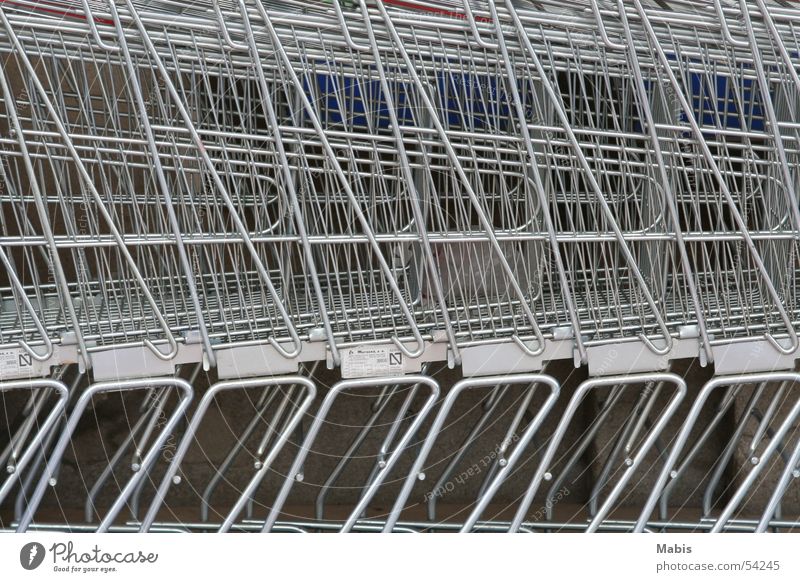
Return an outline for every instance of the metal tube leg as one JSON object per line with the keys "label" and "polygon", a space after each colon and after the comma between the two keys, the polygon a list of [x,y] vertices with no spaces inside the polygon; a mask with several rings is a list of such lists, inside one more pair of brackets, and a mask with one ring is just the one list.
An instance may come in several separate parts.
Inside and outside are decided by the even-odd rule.
{"label": "metal tube leg", "polygon": [[0,382],[0,392],[19,389],[46,389],[54,391],[58,398],[52,409],[31,441],[19,458],[15,467],[15,473],[5,479],[0,487],[0,504],[3,501],[35,455],[48,431],[52,428],[65,407],[68,396],[68,389],[63,383],[53,380],[41,379],[43,380],[17,381]]}
{"label": "metal tube leg", "polygon": [[[559,387],[557,382],[549,376],[538,374],[525,374],[509,376],[499,376],[465,380],[458,382],[450,391],[446,397],[430,429],[422,447],[407,477],[384,526],[384,532],[392,532],[418,477],[422,474],[425,462],[455,402],[463,391],[479,388],[492,388],[499,385],[516,384],[544,383],[551,388],[551,395],[546,404],[531,424],[512,455],[508,465],[501,470],[496,479],[498,488],[516,457],[521,456],[521,451],[536,431],[557,398]],[[487,504],[491,497],[487,496]]]}
{"label": "metal tube leg", "polygon": [[561,490],[563,482],[583,455],[586,450],[594,439],[601,426],[621,397],[624,391],[622,386],[615,386],[604,403],[600,413],[575,447],[575,451],[565,465],[559,474],[554,480],[546,496],[547,503],[545,504],[546,516],[548,520],[552,520],[552,510],[553,506],[552,502],[557,492]]}
{"label": "metal tube leg", "polygon": [[[551,463],[572,419],[585,396],[590,390],[600,387],[662,381],[674,384],[677,388],[676,396],[671,403],[666,412],[671,413],[677,405],[676,398],[678,402],[685,392],[685,382],[679,377],[670,373],[653,373],[611,377],[587,380],[580,385],[571,399],[541,461],[510,525],[509,532],[516,532],[524,520],[542,481],[553,478],[548,469]],[[624,485],[631,474],[631,469],[636,467],[643,457],[642,451],[635,460],[620,482]],[[606,505],[620,493],[615,489],[600,510],[599,517],[604,517],[603,512],[607,511]],[[646,442],[641,449],[646,453],[652,443]],[[657,427],[665,421],[663,415]]]}
{"label": "metal tube leg", "polygon": [[[173,482],[181,463],[193,441],[204,416],[213,401],[219,393],[227,391],[241,389],[262,388],[266,386],[276,386],[297,384],[305,388],[306,396],[303,403],[295,414],[294,423],[298,422],[316,396],[316,386],[306,378],[298,376],[288,376],[276,378],[258,378],[246,380],[219,382],[215,384],[206,392],[193,415],[177,448],[174,456],[159,486],[148,510],[140,525],[140,531],[145,532],[149,531],[165,498],[168,491]],[[280,436],[261,469],[259,473],[265,472],[288,439],[288,433]],[[239,498],[240,512],[246,502],[244,494]]]}
{"label": "metal tube leg", "polygon": [[84,506],[84,518],[87,523],[92,523],[96,510],[95,499],[105,483],[114,471],[128,449],[144,426],[146,422],[151,415],[152,411],[142,414],[130,431],[127,437],[119,447],[109,462],[95,481],[88,494]]}
{"label": "metal tube leg", "polygon": [[[725,507],[710,532],[717,533],[723,531],[726,524],[742,501],[750,488],[763,470],[769,460],[776,452],[797,418],[800,414],[800,399],[798,399],[772,440],[758,459],[753,460],[758,462],[750,471],[745,479],[740,485]],[[774,494],[779,491],[778,487],[767,505],[769,509],[774,510],[780,500],[780,496]],[[779,486],[784,486],[783,481],[786,473],[785,470],[779,482]],[[799,453],[796,449],[792,459]],[[759,526],[760,527],[763,521],[763,516]],[[791,469],[791,464],[786,467]]]}
{"label": "metal tube leg", "polygon": [[[594,517],[597,513],[597,509],[598,497],[610,478],[613,467],[620,454],[624,451],[627,456],[630,452],[629,445],[638,426],[641,419],[641,415],[638,411],[642,408],[650,394],[650,391],[646,386],[642,391],[628,418],[617,435],[611,453],[606,460],[599,476],[590,494],[589,502],[590,510],[590,516]],[[625,461],[631,461],[627,457]]]}
{"label": "metal tube leg", "polygon": [[327,497],[330,490],[352,459],[353,455],[359,449],[377,421],[386,409],[393,395],[398,387],[393,387],[386,396],[385,398],[380,398],[380,404],[378,408],[374,410],[372,414],[348,447],[348,448],[322,486],[315,501],[315,511],[316,519],[320,520],[324,520],[324,508]]}
{"label": "metal tube leg", "polygon": [[708,484],[704,492],[702,503],[704,517],[710,516],[717,487],[723,476],[727,466],[734,454],[739,440],[746,427],[750,417],[755,409],[756,404],[766,387],[766,383],[761,383],[751,396],[746,407],[746,413],[741,416],[732,436],[722,454],[718,460]]}
{"label": "metal tube leg", "polygon": [[[31,500],[17,527],[17,532],[25,532],[31,524],[33,517],[41,502],[53,471],[60,461],[84,410],[95,395],[110,392],[119,392],[131,390],[146,390],[154,384],[173,386],[181,391],[181,397],[175,410],[143,462],[143,468],[148,468],[155,461],[160,449],[188,406],[193,395],[192,387],[185,381],[174,378],[159,378],[155,379],[97,383],[91,386],[80,396],[74,408],[46,466],[45,470],[32,495]],[[98,527],[97,532],[106,532],[145,473],[137,471],[128,482]]]}
{"label": "metal tube leg", "polygon": [[[492,391],[486,401],[486,406],[483,413],[464,440],[453,455],[437,481],[432,488],[432,492],[440,491],[448,481],[455,468],[474,445],[474,442],[499,405],[507,391],[508,386],[496,386]],[[427,511],[428,519],[432,521],[436,519],[436,503],[439,496],[435,494],[429,496]]]}
{"label": "metal tube leg", "polygon": [[756,528],[756,533],[762,533],[766,531],[769,526],[770,520],[776,517],[776,513],[779,509],[781,500],[792,479],[797,479],[800,475],[800,470],[798,470],[798,464],[800,464],[800,439],[795,446],[793,454],[786,465]]}
{"label": "metal tube leg", "polygon": [[664,521],[668,519],[668,511],[669,497],[678,480],[685,470],[690,467],[693,460],[703,449],[706,442],[711,436],[716,428],[722,421],[730,408],[733,404],[742,386],[731,386],[725,395],[715,415],[687,454],[683,458],[680,465],[671,473],[672,477],[665,487],[659,498],[659,515],[661,520]]}
{"label": "metal tube leg", "polygon": [[[273,426],[277,427],[282,416],[283,418],[287,405],[290,413],[294,403],[290,404],[294,391],[295,386],[290,386],[284,398],[273,416],[273,421],[269,423],[264,438],[258,448],[256,453],[257,459],[254,464],[254,469],[259,470],[263,464],[262,458],[264,454],[269,448],[271,443],[276,439],[278,435],[286,431],[288,424],[292,421],[293,415],[289,413],[286,414],[283,423],[281,427],[273,430]],[[255,499],[251,496],[247,501],[245,513],[248,519],[252,518]]]}
{"label": "metal tube leg", "polygon": [[223,476],[227,471],[241,452],[245,449],[245,444],[255,431],[261,421],[264,414],[278,393],[265,388],[265,395],[270,394],[264,401],[260,403],[258,409],[249,423],[231,448],[223,461],[220,465],[214,472],[213,476],[204,490],[201,499],[201,521],[205,522],[208,521],[208,515],[210,507],[210,501],[212,496]]}
{"label": "metal tube leg", "polygon": [[672,447],[670,454],[662,469],[661,473],[637,521],[633,531],[639,534],[643,531],[652,512],[668,480],[674,477],[674,468],[687,441],[690,433],[700,414],[705,403],[713,391],[722,387],[743,384],[783,381],[799,382],[800,374],[788,373],[771,373],[769,374],[757,374],[721,377],[710,380],[701,390],[679,432]]}
{"label": "metal tube leg", "polygon": [[[332,387],[323,401],[309,429],[305,439],[265,521],[262,531],[267,532],[271,531],[287,499],[299,470],[307,457],[321,427],[334,402],[340,393],[347,390],[361,390],[389,384],[400,384],[404,385],[421,383],[433,392],[427,402],[432,405],[432,400],[438,392],[438,384],[429,377],[412,375],[398,378],[380,378],[357,380],[346,380],[339,382]],[[389,462],[393,465],[399,455],[393,455]],[[404,444],[398,445],[398,451],[401,451]],[[362,508],[355,514],[357,518]],[[424,414],[417,419],[424,419]]]}
{"label": "metal tube leg", "polygon": [[28,499],[28,492],[32,484],[41,471],[53,444],[59,433],[60,427],[67,421],[67,411],[70,407],[71,403],[76,399],[77,389],[84,376],[84,372],[79,372],[73,380],[69,387],[68,392],[67,401],[58,418],[52,427],[48,430],[46,435],[30,468],[27,472],[15,500],[14,519],[19,521]]}

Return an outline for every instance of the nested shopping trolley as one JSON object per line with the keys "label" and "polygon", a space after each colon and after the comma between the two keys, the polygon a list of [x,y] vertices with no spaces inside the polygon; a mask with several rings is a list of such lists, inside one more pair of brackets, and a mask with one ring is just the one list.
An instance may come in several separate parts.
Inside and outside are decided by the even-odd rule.
{"label": "nested shopping trolley", "polygon": [[[0,3],[0,207],[0,387],[9,393],[4,460],[10,470],[0,492],[13,528],[54,527],[40,507],[79,462],[69,457],[92,410],[101,438],[110,427],[123,434],[70,489],[81,489],[81,520],[62,512],[63,527],[154,529],[532,530],[789,529],[799,457],[795,382],[800,165],[800,10],[775,0],[644,1],[231,1],[193,2],[15,0]],[[214,401],[239,394],[250,411],[225,425],[236,441],[203,471],[188,460],[209,434]],[[227,508],[208,516],[215,494],[250,456],[255,460]],[[169,509],[185,480],[196,484],[200,517],[188,520]],[[364,416],[357,434],[334,430],[339,407]],[[98,400],[120,398],[125,414],[98,417]],[[331,442],[344,444],[331,467],[314,455]],[[444,519],[440,508],[457,488],[458,519]],[[313,506],[312,517],[292,518],[293,498]],[[341,516],[325,518],[336,495],[351,504]],[[340,484],[362,462],[358,486]]]}

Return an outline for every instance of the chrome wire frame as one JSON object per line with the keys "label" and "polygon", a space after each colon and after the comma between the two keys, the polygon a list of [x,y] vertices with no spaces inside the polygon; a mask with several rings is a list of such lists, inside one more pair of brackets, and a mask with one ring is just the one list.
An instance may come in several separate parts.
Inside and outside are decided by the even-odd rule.
{"label": "chrome wire frame", "polygon": [[[796,201],[800,77],[793,66],[795,12],[758,1],[714,24],[704,5],[670,2],[671,11],[640,2],[533,4],[494,1],[436,8],[426,19],[388,3],[342,5],[244,2],[213,4],[217,19],[201,18],[202,2],[181,13],[129,1],[101,7],[69,6],[76,17],[58,25],[33,3],[3,6],[2,144],[3,214],[0,260],[7,274],[0,342],[46,361],[59,343],[70,342],[91,366],[89,354],[109,348],[147,347],[157,359],[175,360],[181,344],[201,344],[205,365],[215,366],[218,351],[233,346],[268,344],[277,358],[296,359],[305,344],[322,341],[337,365],[342,346],[391,342],[409,357],[420,357],[425,342],[445,340],[457,364],[463,346],[512,340],[532,358],[543,353],[545,341],[568,334],[585,364],[588,346],[640,339],[653,354],[666,354],[688,328],[695,329],[704,358],[714,359],[710,346],[763,338],[780,354],[795,354],[797,240],[800,224]],[[544,9],[559,16],[547,25]]]}
{"label": "chrome wire frame", "polygon": [[[374,1],[216,0],[188,3],[140,0],[17,0],[0,4],[0,392],[23,389],[29,397],[0,454],[9,474],[0,485],[0,503],[15,492],[13,528],[82,531],[780,531],[798,528],[781,504],[800,473],[795,361],[799,358],[800,178],[800,10],[772,0],[478,0]],[[86,493],[80,523],[54,524],[37,516],[93,397],[120,391],[142,396],[138,409]],[[199,522],[163,518],[217,395],[258,392],[253,411],[199,493]],[[351,391],[372,399],[367,416],[316,494],[310,517],[293,519],[285,511],[337,399]],[[467,459],[487,454],[474,444],[486,427],[503,419],[505,435],[461,518],[437,520],[443,504],[436,494]],[[698,516],[672,515],[678,488],[714,437],[731,418],[734,423],[706,476]],[[483,393],[482,411],[436,472],[427,465],[461,396]],[[332,519],[329,494],[376,435],[380,436],[369,473],[344,519]],[[595,452],[579,520],[562,521],[553,504],[589,452]],[[244,452],[256,459],[246,482],[218,523],[210,514],[215,495]],[[671,366],[680,357],[720,366],[696,394]],[[403,370],[352,371],[353,350],[377,347],[379,358],[399,356]],[[546,365],[568,358],[591,375],[568,395]],[[265,516],[256,514],[256,495],[289,457]],[[642,354],[625,373],[601,360],[620,345]],[[472,371],[445,391],[433,371],[434,361]],[[525,481],[521,496],[499,512],[492,505],[512,476]],[[405,513],[414,490],[427,480],[432,490],[418,522]],[[121,470],[127,477],[105,514],[97,510],[101,495]],[[600,403],[574,443],[567,435],[588,401]],[[722,481],[744,449],[751,461],[721,495]],[[755,519],[741,511],[764,486],[771,492]],[[380,517],[369,512],[399,472],[398,486]],[[321,362],[342,374],[319,396]],[[190,407],[201,372],[214,379],[195,409]],[[163,446],[177,436],[177,454],[164,460]],[[487,347],[512,346],[515,358],[501,357]],[[630,495],[635,488],[650,487],[641,502]],[[617,518],[621,506],[638,516]]]}

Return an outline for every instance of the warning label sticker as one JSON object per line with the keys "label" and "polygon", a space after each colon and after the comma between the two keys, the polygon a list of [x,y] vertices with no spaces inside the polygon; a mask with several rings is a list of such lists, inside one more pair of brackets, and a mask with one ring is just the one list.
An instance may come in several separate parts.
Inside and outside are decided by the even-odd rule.
{"label": "warning label sticker", "polygon": [[33,360],[30,354],[21,350],[0,350],[0,376],[13,376],[29,370],[33,365]]}
{"label": "warning label sticker", "polygon": [[399,375],[404,373],[404,354],[394,346],[386,345],[378,345],[376,346],[363,346],[342,349],[340,353],[342,358],[341,372],[343,378],[353,378],[372,377],[388,375]]}

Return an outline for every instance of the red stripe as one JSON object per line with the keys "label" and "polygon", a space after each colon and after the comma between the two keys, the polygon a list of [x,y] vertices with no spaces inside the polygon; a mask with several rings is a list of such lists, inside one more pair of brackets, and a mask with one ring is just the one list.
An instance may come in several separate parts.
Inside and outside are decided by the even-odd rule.
{"label": "red stripe", "polygon": [[[43,7],[39,5],[32,5],[16,2],[13,0],[0,0],[0,4],[10,4],[31,9],[38,12],[42,12],[79,20],[87,20],[87,18],[84,14],[66,11],[59,9]],[[107,25],[114,25],[113,21],[109,19],[99,18],[93,18],[94,22]],[[39,0],[39,3],[45,3],[43,0]]]}
{"label": "red stripe", "polygon": [[[460,12],[448,10],[443,8],[432,6],[421,5],[401,0],[380,0],[385,4],[437,14],[460,19],[466,19],[466,15]],[[475,20],[482,22],[492,22],[489,18],[475,15]]]}

